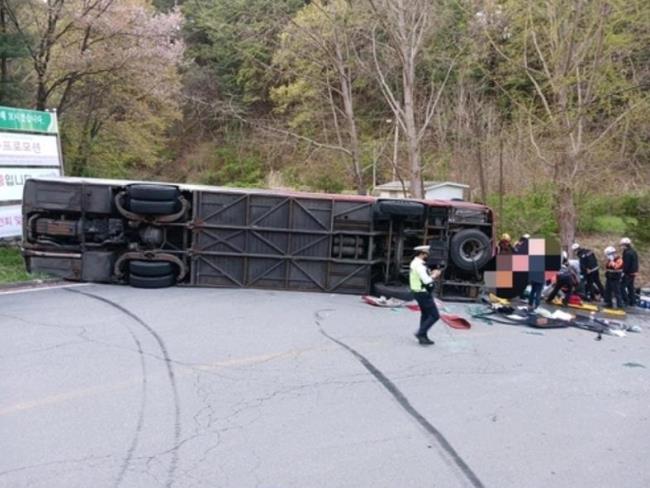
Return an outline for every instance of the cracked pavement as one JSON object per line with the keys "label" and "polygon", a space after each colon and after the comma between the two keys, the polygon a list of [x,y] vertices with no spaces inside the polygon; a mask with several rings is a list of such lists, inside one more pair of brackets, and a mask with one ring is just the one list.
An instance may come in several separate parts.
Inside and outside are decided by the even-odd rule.
{"label": "cracked pavement", "polygon": [[[0,295],[0,487],[126,487],[264,487],[528,487],[650,487],[650,464],[646,462],[650,433],[650,316],[634,317],[644,332],[594,341],[594,334],[572,328],[541,331],[475,321],[471,331],[453,330],[439,322],[430,333],[437,345],[422,349],[412,337],[419,315],[407,309],[372,308],[353,296],[259,290],[180,288],[145,290],[117,286],[85,285]],[[464,306],[451,304],[451,313],[463,312]]]}

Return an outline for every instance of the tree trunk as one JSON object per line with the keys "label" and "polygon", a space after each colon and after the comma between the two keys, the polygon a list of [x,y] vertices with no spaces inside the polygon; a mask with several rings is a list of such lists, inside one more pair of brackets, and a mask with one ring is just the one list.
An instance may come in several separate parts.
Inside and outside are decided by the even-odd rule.
{"label": "tree trunk", "polygon": [[422,174],[421,170],[419,145],[414,140],[409,138],[408,143],[408,150],[409,162],[411,170],[411,176],[409,189],[411,198],[416,198],[420,199],[424,197]]}
{"label": "tree trunk", "polygon": [[405,138],[406,138],[410,172],[410,182],[409,189],[412,198],[423,198],[423,186],[418,135],[415,117],[414,99],[415,83],[415,68],[409,56],[403,66],[404,112]]}
{"label": "tree trunk", "polygon": [[569,249],[572,243],[575,242],[575,236],[577,217],[574,199],[573,192],[569,185],[560,185],[558,188],[559,193],[558,198],[558,216],[560,231],[560,238],[562,249]]}
{"label": "tree trunk", "polygon": [[47,107],[47,101],[48,97],[46,84],[45,79],[45,75],[44,75],[38,74],[37,87],[36,100],[35,109],[41,111],[45,111]]}
{"label": "tree trunk", "polygon": [[341,93],[343,101],[345,117],[347,122],[350,142],[350,149],[356,189],[359,195],[367,195],[367,189],[363,175],[363,171],[361,167],[359,142],[354,110],[351,80],[349,75],[345,69],[345,63],[342,54],[340,45],[337,41],[335,45],[336,53],[336,59]]}
{"label": "tree trunk", "polygon": [[473,115],[474,120],[472,124],[474,127],[474,146],[479,179],[480,191],[482,203],[486,204],[487,198],[487,189],[486,178],[484,169],[482,149],[481,141],[483,137],[479,119],[480,115],[479,110],[476,110]]}
{"label": "tree trunk", "polygon": [[500,231],[504,231],[503,224],[503,208],[504,186],[504,179],[503,156],[503,127],[501,122],[499,137],[499,227]]}

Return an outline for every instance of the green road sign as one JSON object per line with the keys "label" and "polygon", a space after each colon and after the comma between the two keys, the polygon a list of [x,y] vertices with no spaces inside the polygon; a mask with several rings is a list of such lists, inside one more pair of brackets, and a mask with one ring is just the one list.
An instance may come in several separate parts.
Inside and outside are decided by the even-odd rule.
{"label": "green road sign", "polygon": [[54,134],[58,133],[58,127],[56,113],[12,108],[0,106],[0,131],[4,130],[30,132],[50,133]]}

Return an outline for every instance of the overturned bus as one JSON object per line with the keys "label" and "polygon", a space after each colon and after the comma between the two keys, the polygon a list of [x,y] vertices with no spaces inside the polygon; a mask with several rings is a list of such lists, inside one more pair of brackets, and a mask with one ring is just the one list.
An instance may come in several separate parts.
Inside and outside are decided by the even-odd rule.
{"label": "overturned bus", "polygon": [[226,287],[241,287],[379,295],[407,298],[408,267],[416,245],[430,244],[430,265],[443,269],[438,289],[443,297],[476,297],[482,284],[482,272],[494,252],[493,214],[487,206],[460,201],[397,199],[383,199],[367,196],[318,194],[268,190],[236,189],[191,185],[74,178],[37,178],[26,181],[23,202],[23,254],[29,271],[49,273],[69,280],[124,284],[148,289],[176,285]]}

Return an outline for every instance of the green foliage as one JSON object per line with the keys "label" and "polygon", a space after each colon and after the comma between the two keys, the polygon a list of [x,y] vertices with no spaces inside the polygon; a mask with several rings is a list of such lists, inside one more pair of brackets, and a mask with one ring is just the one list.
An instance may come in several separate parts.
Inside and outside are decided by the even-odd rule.
{"label": "green foliage", "polygon": [[581,233],[591,233],[595,232],[608,231],[606,224],[612,224],[618,229],[624,228],[624,224],[622,220],[621,201],[620,197],[599,194],[585,193],[576,196],[576,207],[578,216],[577,231]]}
{"label": "green foliage", "polygon": [[26,81],[26,68],[28,64],[29,50],[24,40],[24,36],[16,33],[15,29],[9,20],[9,15],[4,2],[8,0],[0,0],[0,61],[3,66],[2,78],[0,78],[0,105],[9,106],[18,106],[25,105],[28,101],[26,95],[28,91],[28,84]]}
{"label": "green foliage", "polygon": [[[650,244],[650,192],[639,194],[630,194],[622,196],[616,196],[585,194],[579,195],[576,205],[579,218],[577,230],[579,234],[611,234],[623,236],[628,235],[642,246]],[[537,187],[530,192],[518,195],[508,195],[504,197],[503,215],[498,216],[499,232],[507,232],[514,236],[526,233],[549,236],[557,234],[558,226],[554,211],[553,188],[546,185]],[[488,203],[496,213],[499,203],[498,195],[490,195]]]}
{"label": "green foliage", "polygon": [[627,228],[626,221],[622,217],[610,215],[603,215],[601,216],[597,216],[594,221],[594,226],[592,231],[596,233],[614,233],[622,235],[626,232]]}
{"label": "green foliage", "polygon": [[645,242],[650,243],[650,192],[645,194],[607,195],[600,195],[588,194],[580,195],[577,201],[578,219],[578,231],[582,233],[613,233],[621,235],[627,234],[641,243]]}
{"label": "green foliage", "polygon": [[[506,231],[514,238],[526,233],[536,236],[558,236],[558,225],[554,210],[553,188],[549,185],[539,185],[532,188],[529,192],[518,195],[506,195],[503,199],[503,214],[497,216],[499,234]],[[499,195],[489,195],[488,204],[496,213],[499,209]]]}
{"label": "green foliage", "polygon": [[328,193],[341,193],[345,188],[345,184],[336,174],[322,174],[317,176],[310,178],[306,182],[311,189]]}
{"label": "green foliage", "polygon": [[254,152],[243,154],[238,153],[231,148],[217,148],[213,154],[213,160],[208,170],[202,177],[201,182],[206,184],[239,187],[259,187],[264,185],[264,167],[260,156]]}
{"label": "green foliage", "polygon": [[[372,53],[372,32],[377,32],[377,57],[386,82],[400,99],[402,82],[398,52],[388,49],[387,33],[367,0],[132,0],[115,3],[99,17],[89,16],[57,38],[78,7],[97,3],[67,0],[44,77],[48,107],[56,107],[66,91],[60,118],[67,175],[200,181],[220,185],[261,187],[269,168],[282,177],[280,186],[331,192],[350,190],[355,181],[350,161],[358,162],[367,184],[374,166],[378,182],[393,178],[393,153],[400,166],[400,176],[408,180],[406,133],[400,130],[397,149],[393,145],[394,116],[383,95]],[[561,0],[507,0],[477,3],[453,0],[430,0],[420,3],[436,19],[430,32],[424,33],[416,67],[417,117],[422,118],[429,86],[439,87],[453,62],[453,68],[429,130],[422,133],[421,174],[431,180],[451,179],[479,186],[474,156],[479,141],[489,193],[497,188],[497,167],[501,155],[507,171],[526,172],[526,180],[539,182],[533,190],[505,197],[500,229],[514,233],[552,234],[557,232],[556,195],[565,188],[546,186],[551,179],[565,184],[575,196],[578,232],[624,232],[640,242],[648,239],[647,197],[642,194],[622,197],[629,188],[625,179],[642,188],[650,171],[650,92],[647,85],[650,38],[650,3],[645,0],[598,0],[568,3]],[[7,58],[7,70],[0,91],[0,104],[35,107],[38,75],[28,49],[41,49],[49,4],[62,2],[0,0],[15,11],[22,27],[18,30],[9,22],[0,31],[0,58]],[[351,156],[331,146],[353,147],[343,94],[351,98],[358,147]],[[575,175],[557,165],[575,141],[582,142]],[[89,22],[92,49],[81,56],[85,22]],[[185,17],[158,31],[179,4]],[[185,47],[182,83],[176,67]],[[303,140],[263,128],[285,128]],[[557,124],[566,115],[574,134]],[[599,189],[603,193],[579,194],[584,187]],[[488,202],[498,211],[498,197],[492,194]],[[628,107],[636,107],[617,123],[616,118]],[[593,41],[602,26],[602,45]],[[177,56],[160,56],[171,49],[180,51]],[[550,102],[550,117],[539,94]],[[573,36],[560,34],[575,25]],[[169,46],[160,39],[173,39]]]}
{"label": "green foliage", "polygon": [[36,277],[26,272],[24,261],[17,247],[11,247],[2,245],[4,246],[0,246],[0,283],[10,283],[14,282],[27,281]]}
{"label": "green foliage", "polygon": [[276,36],[291,15],[305,4],[300,0],[290,0],[279,2],[275,0],[186,0],[181,9],[186,16],[185,35],[188,45],[187,55],[195,63],[190,69],[207,66],[215,75],[221,94],[228,98],[234,98],[245,103],[267,102],[268,88],[273,77],[267,68],[271,61]]}
{"label": "green foliage", "polygon": [[628,220],[627,233],[641,245],[646,246],[650,246],[650,191],[645,193],[636,195],[628,195],[623,199],[622,206],[625,212],[631,219]]}
{"label": "green foliage", "polygon": [[66,174],[73,176],[81,176],[111,178],[128,178],[146,174],[147,170],[151,171],[160,161],[168,140],[165,129],[175,115],[163,109],[153,114],[148,108],[123,117],[119,121],[110,119],[104,122],[101,131],[91,136],[78,125],[79,119],[72,119],[63,126],[62,140],[65,151]]}
{"label": "green foliage", "polygon": [[287,166],[281,170],[281,179],[284,184],[296,189],[303,191],[312,191],[330,193],[341,193],[348,187],[346,177],[345,162],[330,160],[325,168],[322,164],[316,164],[315,167],[306,167],[304,164]]}

